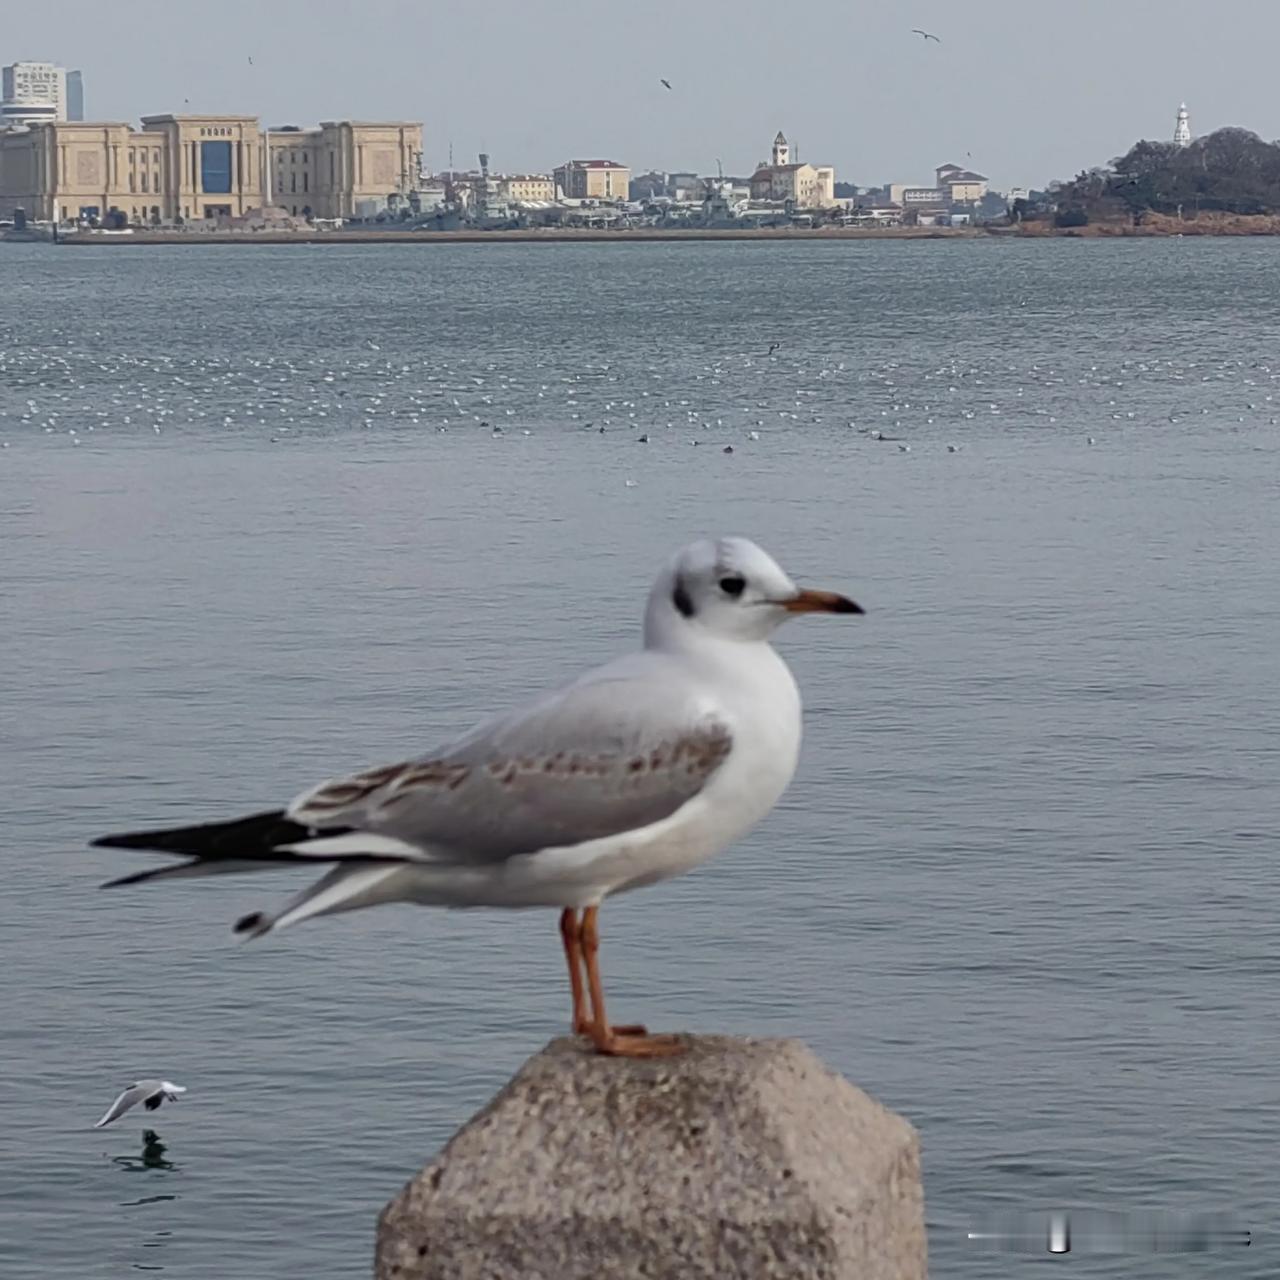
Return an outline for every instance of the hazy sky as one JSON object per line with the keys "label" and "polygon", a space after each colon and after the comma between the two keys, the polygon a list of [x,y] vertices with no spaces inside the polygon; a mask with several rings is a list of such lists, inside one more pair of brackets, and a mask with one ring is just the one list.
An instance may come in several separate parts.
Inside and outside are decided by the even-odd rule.
{"label": "hazy sky", "polygon": [[[1171,137],[1178,102],[1187,100],[1196,133],[1235,123],[1271,139],[1280,136],[1280,94],[1273,65],[1280,40],[1280,2],[1251,0],[1207,7],[1203,0],[1082,0],[1050,5],[1031,0],[570,0],[207,0],[193,4],[169,0],[42,0],[6,8],[0,26],[0,61],[48,60],[84,70],[90,118],[134,121],[143,114],[186,111],[258,114],[274,125],[337,118],[422,120],[428,167],[445,168],[452,140],[457,167],[471,167],[483,148],[499,170],[545,170],[568,158],[609,157],[639,170],[654,168],[748,173],[780,127],[799,144],[801,159],[835,164],[838,178],[863,184],[927,180],[937,164],[954,162],[979,168],[999,187],[1042,184],[1121,154],[1137,137]],[[909,34],[913,26],[935,32],[940,44]]]}

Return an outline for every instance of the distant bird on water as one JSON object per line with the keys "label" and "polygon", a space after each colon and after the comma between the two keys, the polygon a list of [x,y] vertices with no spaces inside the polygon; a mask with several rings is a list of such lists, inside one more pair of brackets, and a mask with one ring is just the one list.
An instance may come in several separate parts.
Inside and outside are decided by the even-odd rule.
{"label": "distant bird on water", "polygon": [[921,29],[912,29],[912,33],[921,36],[926,42],[930,40],[940,43],[940,38],[933,34]]}
{"label": "distant bird on water", "polygon": [[102,1127],[114,1121],[141,1102],[147,1110],[157,1110],[164,1101],[176,1101],[179,1095],[188,1090],[167,1080],[148,1079],[134,1083],[119,1095],[105,1114],[93,1127]]}
{"label": "distant bird on water", "polygon": [[770,342],[767,355],[771,357],[773,353],[781,347],[781,343],[777,342]]}
{"label": "distant bird on water", "polygon": [[669,91],[673,88],[670,82],[664,78],[660,78],[660,83]]}

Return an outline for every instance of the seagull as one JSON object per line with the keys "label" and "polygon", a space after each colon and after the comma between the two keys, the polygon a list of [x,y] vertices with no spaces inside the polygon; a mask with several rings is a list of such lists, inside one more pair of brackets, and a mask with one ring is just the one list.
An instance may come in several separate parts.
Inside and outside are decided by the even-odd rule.
{"label": "seagull", "polygon": [[772,356],[773,353],[780,348],[781,344],[778,342],[771,342],[768,347],[767,356]]}
{"label": "seagull", "polygon": [[240,919],[234,931],[250,939],[264,936],[313,917],[401,901],[433,907],[557,908],[572,997],[573,1029],[606,1056],[659,1057],[681,1052],[681,1041],[608,1022],[598,963],[600,907],[607,897],[685,873],[730,845],[769,813],[795,773],[801,734],[801,703],[794,677],[768,641],[779,625],[798,613],[862,614],[862,607],[842,594],[799,587],[765,551],[743,537],[696,540],[666,564],[647,597],[642,646],[426,754],[324,781],[281,808],[223,822],[101,837],[94,846],[176,854],[186,860],[121,876],[104,886],[331,863],[332,869],[273,914],[258,910]]}
{"label": "seagull", "polygon": [[672,89],[672,86],[668,80],[664,79],[660,79],[660,83],[669,91]]}
{"label": "seagull", "polygon": [[930,40],[940,43],[940,38],[933,34],[921,29],[912,29],[912,33],[921,36],[926,42]]}
{"label": "seagull", "polygon": [[164,1101],[176,1101],[179,1095],[186,1092],[186,1088],[162,1079],[147,1079],[132,1084],[117,1097],[103,1117],[96,1123],[95,1128],[103,1127],[113,1122],[141,1102],[149,1112],[158,1109]]}

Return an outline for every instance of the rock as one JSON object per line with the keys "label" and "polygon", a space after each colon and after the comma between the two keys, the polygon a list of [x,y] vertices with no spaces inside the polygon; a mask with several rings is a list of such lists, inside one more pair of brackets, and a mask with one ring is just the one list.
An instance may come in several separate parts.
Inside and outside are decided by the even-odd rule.
{"label": "rock", "polygon": [[578,1038],[557,1039],[529,1060],[492,1102],[468,1122],[383,1211],[377,1228],[376,1280],[732,1280],[925,1280],[926,1254],[918,1137],[909,1124],[836,1074],[799,1041],[690,1036],[687,1055],[639,1061],[594,1055]]}

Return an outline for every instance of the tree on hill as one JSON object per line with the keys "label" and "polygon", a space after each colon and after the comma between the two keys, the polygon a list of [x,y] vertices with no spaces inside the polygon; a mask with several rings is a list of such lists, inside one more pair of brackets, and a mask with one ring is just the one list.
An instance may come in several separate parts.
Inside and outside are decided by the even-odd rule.
{"label": "tree on hill", "polygon": [[1080,173],[1072,182],[1061,184],[1056,193],[1059,211],[1080,211],[1093,220],[1152,211],[1174,215],[1213,210],[1242,214],[1280,213],[1280,145],[1263,141],[1255,133],[1239,128],[1224,128],[1182,147],[1166,142],[1141,141],[1107,167]]}

